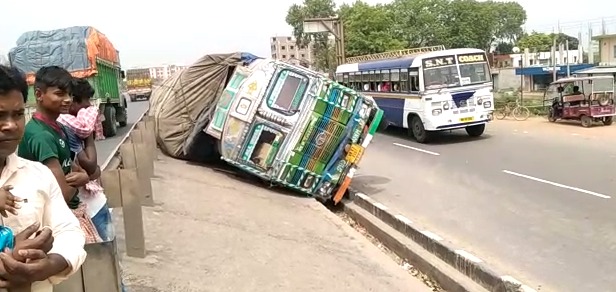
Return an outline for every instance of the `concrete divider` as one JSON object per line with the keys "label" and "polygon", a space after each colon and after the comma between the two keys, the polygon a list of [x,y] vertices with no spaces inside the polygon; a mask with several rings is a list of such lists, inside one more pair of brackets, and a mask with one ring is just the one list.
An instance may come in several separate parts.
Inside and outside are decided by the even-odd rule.
{"label": "concrete divider", "polygon": [[[153,162],[157,157],[157,150],[154,132],[153,122],[145,112],[131,128],[101,166],[102,172],[100,180],[106,194],[110,208],[123,208],[123,221],[125,232],[126,256],[142,258],[146,257],[145,234],[143,224],[142,206],[154,206],[154,199],[152,195],[151,179],[154,174]],[[121,292],[121,278],[119,266],[120,257],[117,252],[117,241],[114,237],[111,241],[86,245],[85,248],[88,254],[86,261],[79,271],[62,283],[54,287],[54,292]]]}
{"label": "concrete divider", "polygon": [[[451,276],[451,272],[442,272],[449,267],[436,268],[435,259],[420,258],[422,252],[410,251],[407,245],[393,233],[401,234],[406,238],[412,240],[420,248],[435,256],[488,291],[499,292],[536,292],[536,290],[522,283],[511,276],[500,273],[477,257],[462,249],[456,248],[439,236],[416,226],[413,222],[406,217],[393,211],[386,206],[361,193],[354,191],[353,202],[346,202],[344,206],[345,213],[365,228],[388,248],[401,257],[423,266],[422,272],[435,279],[448,291],[475,291],[475,289],[467,289],[469,285],[455,276]],[[384,223],[392,230],[379,226],[379,221],[374,223],[375,219]],[[359,211],[358,207],[366,211],[366,212]]]}

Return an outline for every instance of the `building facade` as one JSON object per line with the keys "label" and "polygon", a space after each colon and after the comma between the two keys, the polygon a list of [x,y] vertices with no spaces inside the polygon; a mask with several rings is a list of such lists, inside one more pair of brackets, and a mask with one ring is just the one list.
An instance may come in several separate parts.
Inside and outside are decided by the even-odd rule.
{"label": "building facade", "polygon": [[577,75],[586,76],[608,75],[616,77],[616,34],[612,34],[610,35],[604,35],[594,36],[593,39],[597,44],[597,48],[599,60],[598,61],[598,66],[575,72]]}
{"label": "building facade", "polygon": [[314,63],[314,51],[312,45],[302,46],[298,46],[294,37],[286,36],[275,36],[270,39],[271,49],[271,58],[274,59],[290,63],[296,65],[303,65],[312,68],[312,64]]}
{"label": "building facade", "polygon": [[523,91],[528,92],[545,90],[554,78],[554,71],[558,78],[573,74],[577,71],[592,67],[594,65],[583,63],[583,50],[556,50],[554,53],[554,63],[552,60],[552,52],[531,52],[527,49],[524,53],[496,55],[492,57],[492,71],[495,90],[502,90],[506,89],[516,91]]}

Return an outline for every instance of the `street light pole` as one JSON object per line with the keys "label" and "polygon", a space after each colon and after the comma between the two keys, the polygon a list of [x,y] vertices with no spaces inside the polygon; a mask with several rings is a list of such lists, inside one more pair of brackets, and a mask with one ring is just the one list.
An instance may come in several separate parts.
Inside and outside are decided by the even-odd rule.
{"label": "street light pole", "polygon": [[523,73],[524,69],[524,54],[522,54],[520,55],[521,59],[521,71],[520,69],[521,76],[520,81],[521,79],[520,85],[521,83],[520,92],[520,105],[524,106],[523,105],[524,89],[524,77]]}

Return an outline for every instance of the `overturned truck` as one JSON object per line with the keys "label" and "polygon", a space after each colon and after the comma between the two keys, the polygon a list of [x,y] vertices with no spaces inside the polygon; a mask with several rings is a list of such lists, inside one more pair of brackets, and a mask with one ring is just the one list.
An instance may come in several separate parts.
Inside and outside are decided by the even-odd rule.
{"label": "overturned truck", "polygon": [[343,198],[365,149],[370,142],[380,123],[382,113],[372,98],[360,94],[308,69],[269,59],[263,59],[247,53],[206,55],[183,71],[164,81],[152,94],[149,115],[155,119],[157,142],[162,150],[173,157],[202,162],[221,159],[238,168],[273,183],[311,195],[323,200],[333,200],[336,204]]}

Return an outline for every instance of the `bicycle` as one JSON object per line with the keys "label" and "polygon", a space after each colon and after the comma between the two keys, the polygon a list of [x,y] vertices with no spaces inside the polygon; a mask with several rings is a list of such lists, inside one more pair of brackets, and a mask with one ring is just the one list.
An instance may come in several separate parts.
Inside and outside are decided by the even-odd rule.
{"label": "bicycle", "polygon": [[530,116],[530,111],[526,106],[521,105],[519,101],[514,102],[510,102],[503,107],[495,111],[495,115],[496,119],[501,120],[505,118],[510,115],[517,121],[523,121],[527,120]]}

